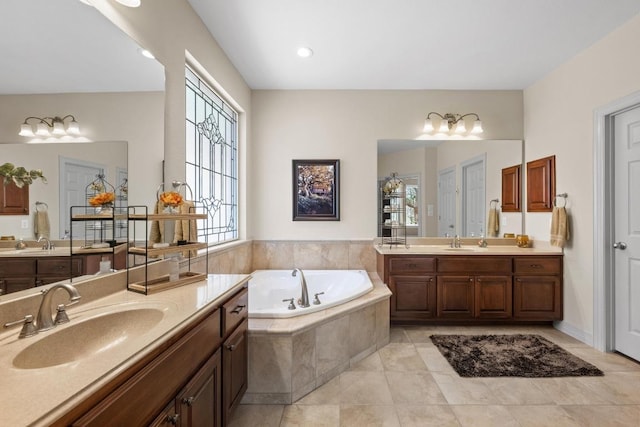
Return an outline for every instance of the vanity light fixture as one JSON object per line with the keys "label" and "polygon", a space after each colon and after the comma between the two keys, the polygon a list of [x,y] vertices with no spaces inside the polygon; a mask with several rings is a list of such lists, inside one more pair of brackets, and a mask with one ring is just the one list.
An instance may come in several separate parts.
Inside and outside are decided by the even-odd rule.
{"label": "vanity light fixture", "polygon": [[[475,120],[471,129],[470,134],[479,134],[483,132],[482,123],[477,113],[458,114],[456,113],[447,113],[443,115],[436,112],[430,112],[425,120],[424,129],[423,129],[425,133],[444,133],[467,134],[466,125],[464,119],[469,116],[475,116]],[[437,129],[437,132],[432,119],[432,116],[436,116],[440,118],[440,123]]]}
{"label": "vanity light fixture", "polygon": [[[27,117],[21,126],[19,134],[20,136],[31,137],[38,136],[42,137],[55,136],[62,136],[69,135],[76,136],[80,134],[80,129],[78,123],[73,115],[67,115],[61,118],[57,116],[41,118],[37,117]],[[35,122],[35,133],[33,125],[29,123],[30,120]],[[70,119],[67,124],[65,128],[65,120]]]}

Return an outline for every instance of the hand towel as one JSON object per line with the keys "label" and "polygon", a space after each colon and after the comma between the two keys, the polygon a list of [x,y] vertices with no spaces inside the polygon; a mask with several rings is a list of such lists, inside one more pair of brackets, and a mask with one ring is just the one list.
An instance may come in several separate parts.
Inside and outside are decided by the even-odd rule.
{"label": "hand towel", "polygon": [[50,238],[50,223],[49,218],[48,211],[44,210],[36,210],[34,213],[34,232],[36,239],[40,238],[42,236],[48,239]]}
{"label": "hand towel", "polygon": [[497,208],[490,208],[489,212],[489,216],[487,228],[487,237],[497,237],[499,234],[499,217],[498,213]]}
{"label": "hand towel", "polygon": [[570,237],[568,220],[568,216],[565,207],[554,207],[552,213],[550,236],[550,245],[563,248]]}
{"label": "hand towel", "polygon": [[[163,242],[164,222],[163,220],[155,220],[151,222],[149,238],[149,242],[150,244]],[[158,199],[154,208],[154,213],[158,214],[163,212],[165,207],[163,202]]]}
{"label": "hand towel", "polygon": [[[175,243],[179,240],[185,240],[188,242],[197,242],[197,220],[177,220],[176,222],[173,242]],[[180,214],[186,214],[194,212],[193,208],[194,206],[193,202],[189,201],[185,201],[180,207]],[[191,250],[191,256],[197,256],[197,250]],[[184,251],[182,256],[189,257],[189,251]]]}

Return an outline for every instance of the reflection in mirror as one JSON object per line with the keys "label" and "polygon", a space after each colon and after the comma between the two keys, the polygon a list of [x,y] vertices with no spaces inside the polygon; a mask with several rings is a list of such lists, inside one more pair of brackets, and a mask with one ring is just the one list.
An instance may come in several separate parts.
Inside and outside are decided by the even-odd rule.
{"label": "reflection in mirror", "polygon": [[[378,140],[378,179],[383,180],[394,171],[403,179],[415,182],[417,208],[414,213],[416,217],[417,226],[407,230],[407,234],[422,237],[441,237],[457,235],[465,237],[479,236],[487,233],[487,222],[491,200],[500,198],[502,190],[502,168],[522,164],[523,159],[522,140],[449,140],[445,141],[403,140]],[[499,212],[499,236],[508,233],[520,234],[524,232],[523,216],[521,212]]]}

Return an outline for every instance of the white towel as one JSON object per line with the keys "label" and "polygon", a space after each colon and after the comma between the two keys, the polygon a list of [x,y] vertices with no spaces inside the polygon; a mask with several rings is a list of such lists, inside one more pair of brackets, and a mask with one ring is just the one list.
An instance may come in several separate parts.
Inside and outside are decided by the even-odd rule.
{"label": "white towel", "polygon": [[499,234],[499,216],[497,208],[490,208],[489,212],[489,216],[487,228],[487,237],[497,237]]}
{"label": "white towel", "polygon": [[36,239],[40,238],[41,236],[50,239],[50,223],[48,213],[45,209],[44,211],[36,210],[34,213],[34,232]]}
{"label": "white towel", "polygon": [[570,237],[568,219],[567,213],[564,207],[554,207],[552,213],[550,236],[550,245],[563,248]]}

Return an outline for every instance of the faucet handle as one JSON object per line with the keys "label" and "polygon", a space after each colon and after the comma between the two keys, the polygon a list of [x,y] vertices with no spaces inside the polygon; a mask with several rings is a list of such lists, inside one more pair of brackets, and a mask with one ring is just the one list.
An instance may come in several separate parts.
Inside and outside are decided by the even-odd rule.
{"label": "faucet handle", "polygon": [[288,308],[289,310],[293,310],[297,308],[296,307],[294,303],[294,298],[289,298],[291,299],[285,299],[281,300],[284,302],[289,302]]}
{"label": "faucet handle", "polygon": [[5,323],[4,326],[6,328],[22,323],[23,326],[19,335],[19,338],[24,338],[32,336],[37,334],[38,332],[33,322],[34,319],[32,315],[28,314],[22,319],[16,321]]}
{"label": "faucet handle", "polygon": [[56,316],[54,322],[57,326],[59,324],[68,323],[69,322],[69,318],[66,312],[65,305],[60,303],[57,307],[57,311]]}
{"label": "faucet handle", "polygon": [[315,293],[314,296],[313,304],[316,305],[322,304],[318,297],[320,295],[324,295],[324,292],[318,292],[320,293]]}

